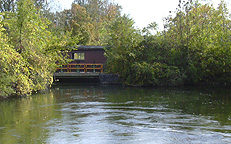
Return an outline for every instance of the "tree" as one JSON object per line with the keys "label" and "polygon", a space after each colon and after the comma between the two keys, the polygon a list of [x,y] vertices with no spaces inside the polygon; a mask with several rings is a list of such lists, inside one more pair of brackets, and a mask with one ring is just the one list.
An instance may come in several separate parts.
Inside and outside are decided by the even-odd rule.
{"label": "tree", "polygon": [[167,31],[165,36],[170,43],[169,48],[171,52],[171,57],[169,60],[169,65],[174,65],[179,67],[182,73],[186,74],[188,82],[192,83],[207,82],[205,83],[216,82],[230,82],[229,76],[230,52],[229,53],[230,45],[230,32],[229,28],[230,26],[230,22],[227,9],[223,1],[221,3],[217,10],[207,4],[203,5],[197,3],[196,5],[185,5],[183,9],[185,11],[178,11],[175,18],[167,18]]}
{"label": "tree", "polygon": [[[21,0],[3,0],[1,1],[0,2],[0,12],[8,11],[11,12],[16,12],[17,7],[17,3]],[[33,0],[34,4],[38,9],[42,9],[43,10],[47,9],[48,5],[48,4],[47,0]]]}
{"label": "tree", "polygon": [[27,67],[26,68],[26,63],[23,59],[21,55],[15,51],[13,47],[9,42],[9,41],[8,37],[4,34],[5,29],[3,27],[1,23],[0,25],[0,96],[4,97],[8,97],[10,95],[25,95],[30,94],[32,90],[31,89],[30,85],[32,85],[32,81],[29,78],[29,71]]}
{"label": "tree", "polygon": [[94,33],[93,35],[93,30],[94,28],[92,24],[91,25],[92,20],[90,16],[86,11],[84,7],[80,7],[82,6],[76,4],[72,4],[71,12],[70,27],[72,30],[72,35],[73,37],[78,36],[82,38],[80,42],[80,44],[86,45],[89,41],[94,41],[93,39]]}
{"label": "tree", "polygon": [[134,21],[126,16],[125,15],[120,17],[113,21],[112,22],[112,23],[107,26],[107,29],[105,29],[105,41],[104,45],[106,45],[106,56],[108,57],[107,68],[108,71],[114,73],[119,74],[122,76],[126,77],[125,75],[130,74],[128,65],[133,62],[136,56],[136,49],[139,45],[139,44],[142,40],[143,39],[139,31],[134,28]]}
{"label": "tree", "polygon": [[[1,95],[5,96],[16,95],[24,95],[29,94],[34,91],[37,91],[45,89],[51,85],[53,81],[53,74],[57,68],[56,61],[62,62],[63,57],[63,53],[69,47],[73,46],[73,39],[71,39],[69,33],[58,37],[48,30],[48,26],[50,23],[47,19],[43,17],[39,10],[35,7],[33,1],[29,0],[20,0],[17,4],[17,11],[14,13],[10,12],[6,12],[2,13],[3,19],[1,22],[5,29],[1,29],[1,33],[3,33],[3,45],[1,45],[1,56],[2,76],[9,75],[6,80],[3,78],[1,87],[5,87],[1,93]],[[8,81],[9,76],[10,78]]]}
{"label": "tree", "polygon": [[16,2],[19,0],[7,0],[3,1],[0,1],[0,12],[8,11],[15,12],[16,8]]}
{"label": "tree", "polygon": [[150,28],[155,28],[156,24],[154,23],[145,28],[143,39],[140,33],[134,29],[132,21],[125,17],[121,17],[112,22],[107,28],[105,32],[106,34],[106,55],[108,58],[107,66],[109,72],[117,74],[122,77],[126,84],[133,85],[177,85],[185,83],[187,84],[214,83],[231,83],[231,57],[230,52],[231,43],[230,39],[231,35],[231,23],[228,11],[224,2],[221,2],[217,10],[207,4],[202,5],[197,2],[193,3],[192,1],[179,1],[179,7],[176,12],[176,16],[166,18],[165,24],[165,29],[164,33],[158,32],[153,36],[149,31]]}
{"label": "tree", "polygon": [[159,45],[162,41],[164,37],[155,36],[151,35],[148,31],[149,28],[154,28],[156,27],[155,23],[150,24],[148,28],[147,27],[145,31],[146,35],[142,36],[140,31],[134,28],[134,21],[130,19],[126,16],[122,16],[117,19],[110,24],[108,26],[105,32],[106,46],[107,66],[106,68],[110,74],[111,73],[118,74],[123,80],[127,85],[141,85],[139,86],[147,85],[151,86],[172,85],[176,85],[180,83],[180,73],[177,67],[172,66],[168,66],[163,60],[162,56],[167,52],[159,50],[164,50],[160,47],[165,44]]}
{"label": "tree", "polygon": [[100,38],[101,40],[101,32],[105,24],[109,22],[115,18],[120,15],[120,11],[121,7],[117,4],[110,2],[107,0],[75,0],[74,2],[78,4],[80,6],[84,8],[87,14],[90,18],[91,20],[90,22],[92,26],[90,33],[90,41],[86,44],[91,45],[100,45],[102,44]]}

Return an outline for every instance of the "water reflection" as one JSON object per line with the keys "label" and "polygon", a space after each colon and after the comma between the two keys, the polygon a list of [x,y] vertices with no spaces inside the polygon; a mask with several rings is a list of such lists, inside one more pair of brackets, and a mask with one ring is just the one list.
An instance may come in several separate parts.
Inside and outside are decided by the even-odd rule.
{"label": "water reflection", "polygon": [[25,143],[42,143],[47,139],[47,135],[45,134],[49,131],[45,128],[45,123],[51,119],[55,117],[59,117],[59,113],[54,110],[58,108],[54,105],[55,100],[52,93],[47,93],[45,94],[38,94],[32,97],[25,98],[19,99],[13,99],[0,102],[0,143],[8,144]]}
{"label": "water reflection", "polygon": [[231,103],[230,90],[226,88],[181,88],[142,88],[126,87],[91,85],[78,85],[61,86],[57,86],[48,94],[34,96],[27,99],[17,100],[13,100],[6,102],[0,102],[0,114],[4,116],[0,120],[0,142],[11,143],[31,142],[60,143],[132,143],[213,143],[231,143]]}

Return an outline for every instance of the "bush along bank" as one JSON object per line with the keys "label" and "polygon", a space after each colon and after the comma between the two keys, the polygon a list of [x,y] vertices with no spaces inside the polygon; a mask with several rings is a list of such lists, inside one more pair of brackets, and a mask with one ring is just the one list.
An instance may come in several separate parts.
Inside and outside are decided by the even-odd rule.
{"label": "bush along bank", "polygon": [[217,9],[207,4],[203,5],[199,3],[181,2],[180,0],[179,6],[174,17],[170,16],[165,19],[165,30],[160,32],[156,30],[154,35],[152,31],[157,29],[156,23],[152,23],[141,31],[136,29],[134,26],[134,21],[125,15],[110,23],[106,29],[105,44],[106,55],[108,59],[107,62],[107,69],[109,73],[118,74],[127,85],[133,85],[166,86],[174,86],[188,84],[222,84],[231,85],[231,42],[230,38],[231,34],[231,23],[228,10],[224,2],[220,3]]}

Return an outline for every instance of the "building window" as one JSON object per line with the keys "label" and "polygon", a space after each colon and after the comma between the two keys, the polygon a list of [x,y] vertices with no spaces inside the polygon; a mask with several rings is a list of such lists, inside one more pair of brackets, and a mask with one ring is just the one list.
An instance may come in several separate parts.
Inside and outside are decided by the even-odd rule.
{"label": "building window", "polygon": [[73,59],[78,60],[85,60],[85,54],[83,53],[73,53]]}

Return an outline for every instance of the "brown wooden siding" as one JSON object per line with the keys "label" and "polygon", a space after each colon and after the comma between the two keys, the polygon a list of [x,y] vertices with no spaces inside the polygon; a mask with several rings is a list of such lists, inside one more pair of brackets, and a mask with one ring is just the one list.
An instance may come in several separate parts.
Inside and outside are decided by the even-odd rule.
{"label": "brown wooden siding", "polygon": [[93,50],[79,50],[70,52],[70,54],[69,55],[72,60],[73,58],[73,53],[84,53],[85,55],[85,60],[75,60],[72,62],[70,63],[99,63],[104,64],[106,61],[106,57],[104,55],[104,50],[100,49],[95,49]]}

